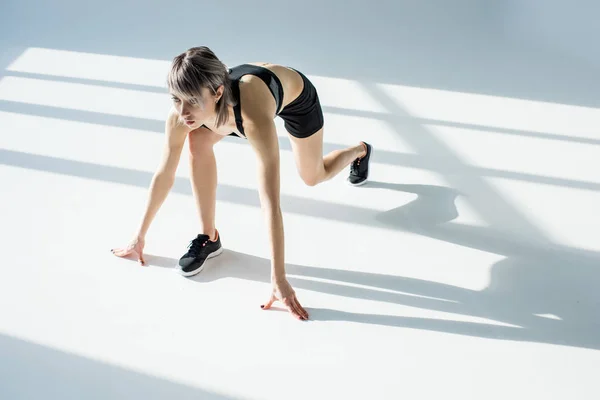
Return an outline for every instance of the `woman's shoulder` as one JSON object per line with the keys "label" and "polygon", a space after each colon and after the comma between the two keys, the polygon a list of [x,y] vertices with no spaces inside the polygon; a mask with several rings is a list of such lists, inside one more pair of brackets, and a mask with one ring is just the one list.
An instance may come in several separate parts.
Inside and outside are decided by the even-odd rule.
{"label": "woman's shoulder", "polygon": [[272,118],[275,113],[276,103],[271,93],[268,88],[260,78],[255,76],[244,76],[239,85],[239,94],[241,109],[241,113],[244,120],[251,120],[262,119],[266,117]]}
{"label": "woman's shoulder", "polygon": [[228,67],[228,71],[231,76],[238,79],[243,77],[244,80],[261,75],[261,72],[267,71],[278,75],[285,71],[291,70],[288,67],[278,64],[267,62],[248,62],[242,64],[236,65],[232,67]]}

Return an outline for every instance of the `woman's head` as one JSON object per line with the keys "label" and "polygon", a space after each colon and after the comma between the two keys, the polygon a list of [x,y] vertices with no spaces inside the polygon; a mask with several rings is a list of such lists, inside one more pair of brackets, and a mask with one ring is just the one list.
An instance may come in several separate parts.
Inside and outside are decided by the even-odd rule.
{"label": "woman's head", "polygon": [[232,95],[229,74],[226,67],[207,46],[191,48],[174,58],[168,77],[168,87],[173,99],[175,106],[181,117],[191,126],[196,127],[208,120],[215,120],[217,127],[226,123],[229,117],[229,111],[228,106],[235,103]]}

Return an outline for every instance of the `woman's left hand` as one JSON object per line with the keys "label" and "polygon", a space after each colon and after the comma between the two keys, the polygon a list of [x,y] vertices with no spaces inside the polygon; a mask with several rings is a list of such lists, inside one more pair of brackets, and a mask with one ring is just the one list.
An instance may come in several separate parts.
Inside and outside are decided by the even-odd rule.
{"label": "woman's left hand", "polygon": [[273,281],[271,297],[267,303],[261,306],[261,308],[267,311],[275,301],[280,301],[285,305],[289,312],[293,314],[297,318],[301,320],[307,320],[309,316],[305,309],[300,304],[296,297],[295,292],[287,280],[283,279],[284,280]]}

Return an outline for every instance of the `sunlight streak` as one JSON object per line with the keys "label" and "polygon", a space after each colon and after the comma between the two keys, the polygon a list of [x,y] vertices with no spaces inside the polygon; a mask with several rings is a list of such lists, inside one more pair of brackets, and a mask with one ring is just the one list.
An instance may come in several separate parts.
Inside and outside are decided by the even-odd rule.
{"label": "sunlight streak", "polygon": [[571,136],[581,138],[600,138],[600,109],[587,107],[560,104],[487,95],[457,92],[425,88],[386,84],[378,84],[379,88],[414,116],[420,118],[492,127]]}
{"label": "sunlight streak", "polygon": [[170,62],[163,60],[154,60],[110,55],[96,54],[72,51],[32,47],[28,49],[11,64],[7,69],[9,71],[31,73],[61,77],[78,78],[159,87],[166,87],[166,79]]}
{"label": "sunlight streak", "polygon": [[166,92],[162,94],[141,91],[53,81],[8,76],[0,79],[0,100],[4,100],[39,105],[117,115],[144,118],[154,120],[165,120],[171,105],[171,100]]}

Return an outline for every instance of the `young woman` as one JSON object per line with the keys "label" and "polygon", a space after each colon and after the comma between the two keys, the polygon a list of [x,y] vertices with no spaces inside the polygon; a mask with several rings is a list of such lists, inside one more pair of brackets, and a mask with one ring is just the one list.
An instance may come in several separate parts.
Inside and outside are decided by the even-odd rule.
{"label": "young woman", "polygon": [[284,264],[284,233],[280,203],[280,157],[274,117],[278,116],[282,118],[290,139],[297,169],[303,181],[310,186],[329,180],[350,164],[349,185],[362,185],[368,177],[372,145],[362,142],[352,147],[332,152],[323,157],[323,116],[316,88],[303,74],[291,68],[273,64],[245,64],[228,69],[208,47],[194,47],[174,58],[168,78],[168,87],[174,103],[166,122],[166,141],[162,161],[152,180],[148,202],[141,224],[128,247],[112,250],[115,255],[123,257],[136,252],[141,265],[145,264],[143,253],[146,234],[152,221],[174,183],[176,170],[186,138],[189,142],[192,186],[200,217],[200,234],[190,243],[188,252],[179,259],[179,271],[185,276],[192,276],[202,271],[206,259],[219,255],[222,251],[220,236],[215,224],[217,173],[213,146],[226,136],[232,135],[247,139],[258,160],[259,196],[267,223],[271,246],[271,276],[272,288],[269,300],[260,308],[269,309],[275,301],[281,301],[294,316],[300,319],[307,319],[308,315],[297,299],[293,289],[286,279]]}

